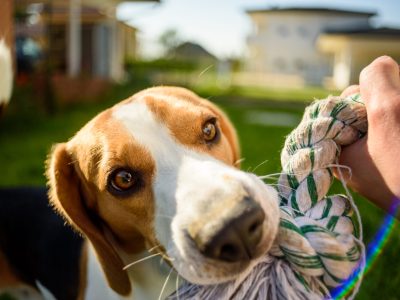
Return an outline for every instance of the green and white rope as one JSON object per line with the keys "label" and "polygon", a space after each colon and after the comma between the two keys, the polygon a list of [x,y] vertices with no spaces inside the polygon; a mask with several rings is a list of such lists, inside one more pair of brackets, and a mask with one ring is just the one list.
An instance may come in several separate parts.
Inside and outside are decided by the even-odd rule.
{"label": "green and white rope", "polygon": [[[363,268],[365,257],[360,216],[357,209],[348,192],[348,196],[340,195],[326,196],[333,181],[332,167],[336,167],[342,146],[351,144],[367,132],[367,119],[365,107],[358,94],[343,98],[330,96],[326,99],[317,101],[306,108],[302,121],[287,137],[281,155],[282,173],[279,179],[278,189],[280,198],[280,226],[273,246],[267,254],[255,262],[248,270],[233,281],[217,285],[202,286],[186,283],[171,297],[182,299],[330,299],[329,289],[342,285],[355,271]],[[357,292],[358,284],[349,298]]]}
{"label": "green and white rope", "polygon": [[[284,256],[301,273],[313,276],[323,276],[323,280],[327,286],[335,287],[339,285],[351,275],[361,258],[361,246],[359,240],[359,233],[354,226],[351,218],[352,212],[350,201],[344,196],[325,197],[331,185],[332,179],[331,165],[337,161],[340,151],[340,146],[351,144],[356,141],[361,134],[365,134],[367,127],[366,113],[364,105],[359,101],[359,96],[354,96],[343,99],[336,97],[331,97],[326,100],[317,102],[307,108],[301,123],[288,137],[281,155],[281,160],[284,174],[279,179],[279,190],[281,198],[281,226],[286,232],[277,236],[279,247],[273,255],[278,256]],[[304,246],[298,248],[299,243]]]}

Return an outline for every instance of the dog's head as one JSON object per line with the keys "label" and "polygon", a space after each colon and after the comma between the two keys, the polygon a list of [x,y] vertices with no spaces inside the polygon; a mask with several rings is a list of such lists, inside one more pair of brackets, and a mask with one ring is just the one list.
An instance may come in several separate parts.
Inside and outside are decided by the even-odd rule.
{"label": "dog's head", "polygon": [[129,294],[130,285],[120,253],[137,253],[154,246],[168,259],[181,276],[194,283],[209,284],[229,280],[249,266],[250,262],[264,253],[270,248],[278,226],[278,200],[275,190],[265,185],[256,176],[239,171],[234,165],[240,157],[236,133],[226,116],[213,104],[182,88],[160,87],[143,91],[101,113],[91,121],[68,142],[56,145],[49,160],[47,173],[49,181],[51,202],[60,213],[90,240],[94,247],[111,287],[120,294]]}

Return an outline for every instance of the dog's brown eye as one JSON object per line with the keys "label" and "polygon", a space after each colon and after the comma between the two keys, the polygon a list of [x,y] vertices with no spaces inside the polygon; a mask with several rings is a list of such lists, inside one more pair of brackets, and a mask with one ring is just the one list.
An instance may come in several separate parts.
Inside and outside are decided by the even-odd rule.
{"label": "dog's brown eye", "polygon": [[116,173],[113,181],[112,182],[115,188],[122,190],[126,190],[130,188],[134,185],[135,181],[132,174],[129,172],[125,170],[123,170]]}
{"label": "dog's brown eye", "polygon": [[203,136],[206,141],[209,142],[213,141],[216,138],[217,134],[217,129],[215,123],[215,121],[209,121],[203,125]]}
{"label": "dog's brown eye", "polygon": [[109,181],[109,188],[111,188],[110,192],[118,192],[122,193],[130,191],[136,187],[138,183],[138,179],[136,174],[133,172],[129,170],[125,169],[121,169],[114,171],[111,175]]}

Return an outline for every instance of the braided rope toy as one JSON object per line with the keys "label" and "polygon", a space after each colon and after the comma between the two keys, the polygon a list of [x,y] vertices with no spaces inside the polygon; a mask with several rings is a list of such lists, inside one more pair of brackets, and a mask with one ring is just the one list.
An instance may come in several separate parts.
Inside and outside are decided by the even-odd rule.
{"label": "braided rope toy", "polygon": [[351,144],[367,132],[367,119],[365,107],[358,94],[343,98],[330,96],[326,99],[317,101],[306,108],[302,121],[287,137],[281,155],[282,173],[279,179],[278,189],[280,200],[280,224],[273,246],[267,254],[257,260],[242,274],[234,280],[222,284],[201,286],[185,282],[169,299],[176,299],[304,299],[332,299],[331,289],[339,287],[353,275],[356,284],[348,298],[353,298],[361,281],[361,276],[365,263],[365,252],[362,240],[362,231],[360,215],[346,187],[347,197],[343,195],[326,196],[333,181],[332,167],[336,167],[342,146]]}

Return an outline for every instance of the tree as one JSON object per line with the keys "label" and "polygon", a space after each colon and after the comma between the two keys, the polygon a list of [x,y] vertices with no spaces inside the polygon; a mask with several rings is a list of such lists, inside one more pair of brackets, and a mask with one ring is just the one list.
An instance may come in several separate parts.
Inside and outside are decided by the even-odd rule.
{"label": "tree", "polygon": [[176,29],[168,29],[160,35],[159,39],[159,43],[162,45],[164,52],[165,55],[171,55],[173,56],[174,49],[181,43],[181,40],[178,33]]}

